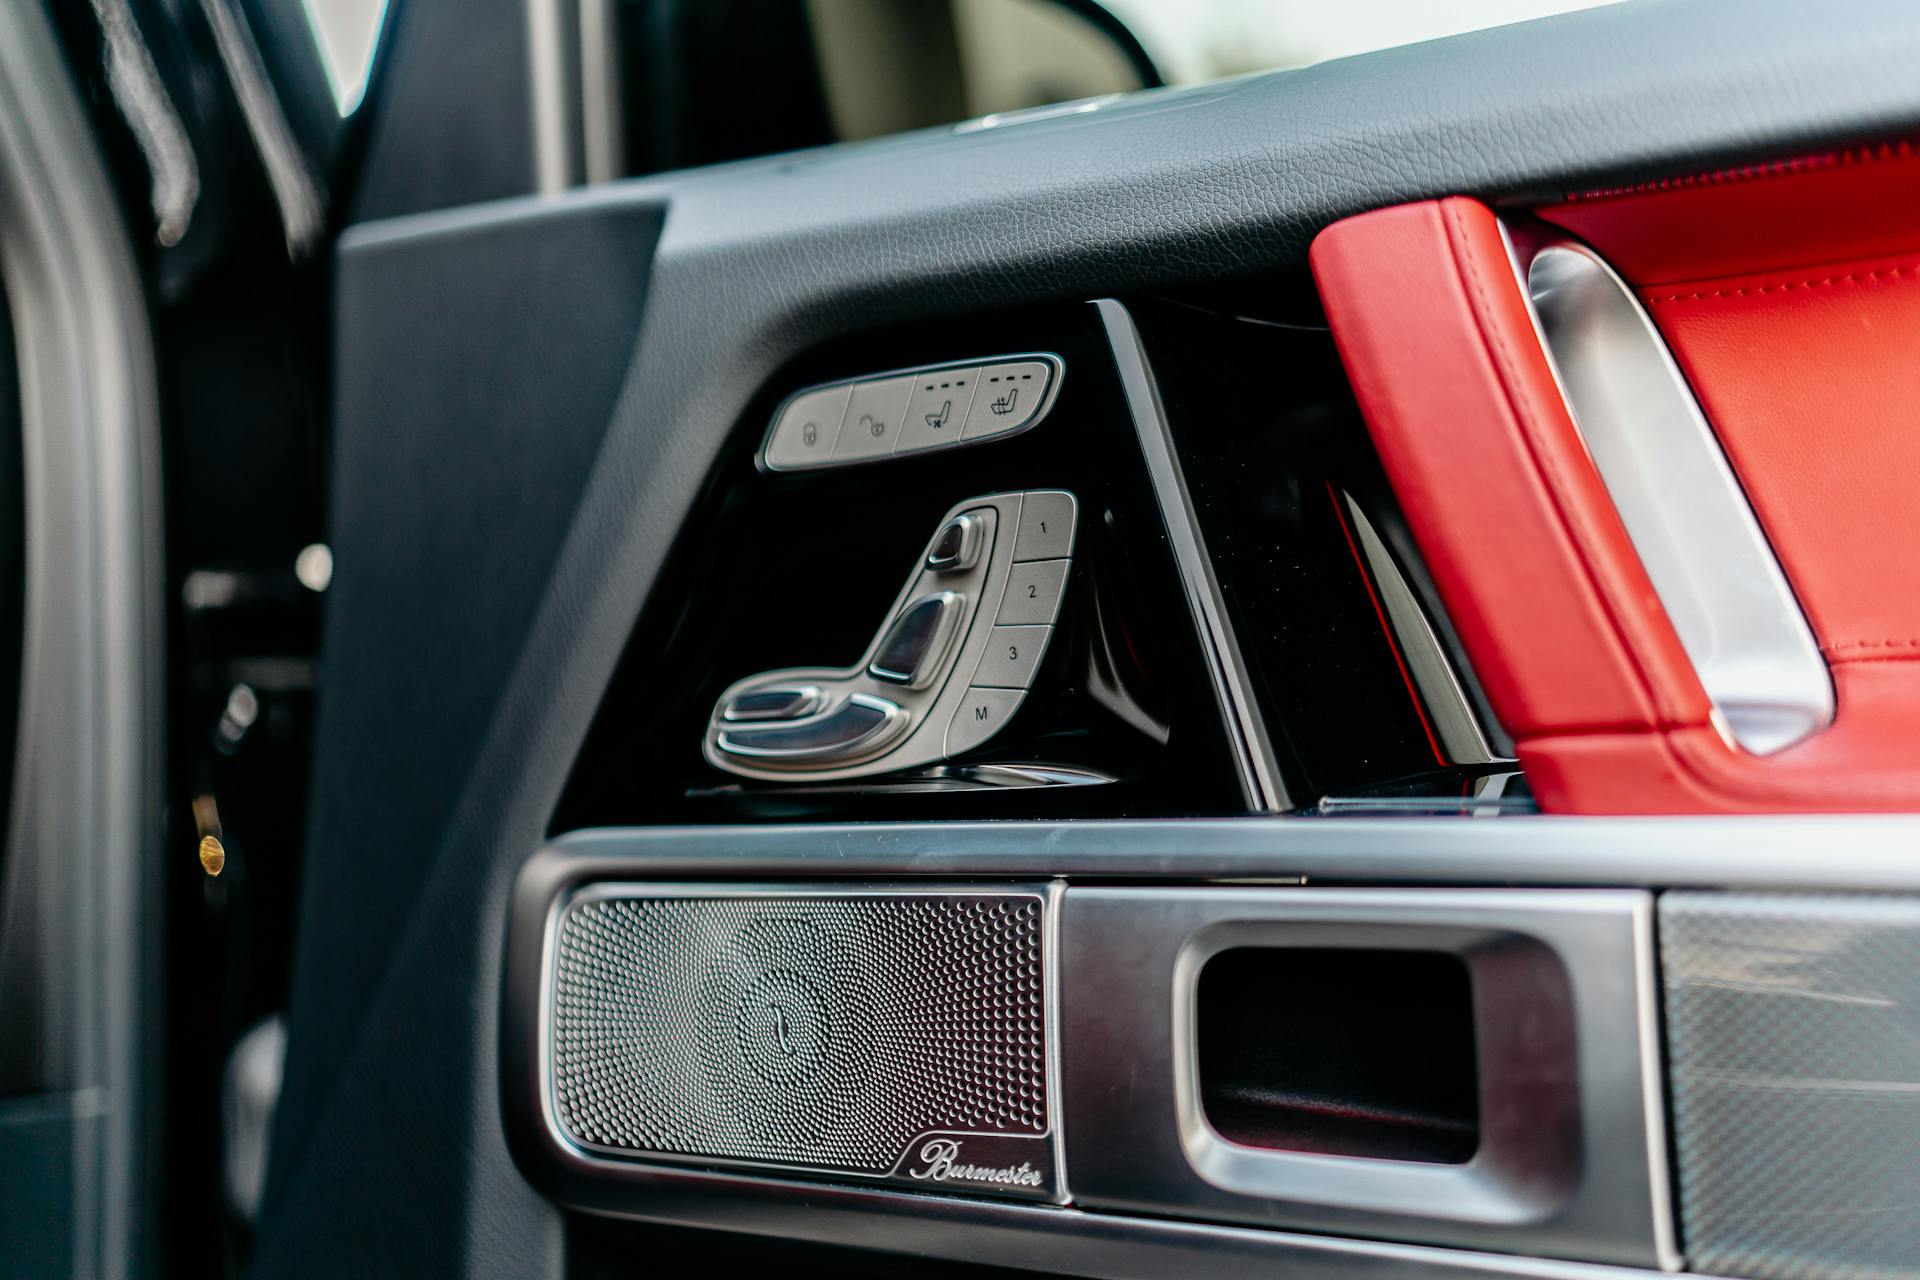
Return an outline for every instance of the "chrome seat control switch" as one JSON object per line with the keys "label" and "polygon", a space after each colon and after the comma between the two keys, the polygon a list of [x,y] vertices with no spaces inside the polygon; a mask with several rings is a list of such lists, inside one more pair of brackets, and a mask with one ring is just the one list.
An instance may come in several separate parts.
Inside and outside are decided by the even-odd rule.
{"label": "chrome seat control switch", "polygon": [[960,572],[973,568],[980,555],[980,522],[976,516],[961,514],[948,521],[936,538],[926,560],[926,568],[940,572]]}
{"label": "chrome seat control switch", "polygon": [[958,593],[947,591],[922,597],[907,607],[888,628],[867,670],[873,677],[914,688],[924,688],[940,667],[963,608],[963,599]]}
{"label": "chrome seat control switch", "polygon": [[735,755],[793,764],[838,762],[866,752],[894,737],[906,723],[900,706],[886,699],[856,693],[828,712],[789,720],[761,722],[730,726],[720,734],[721,749]]}
{"label": "chrome seat control switch", "polygon": [[1043,490],[989,495],[957,504],[942,520],[861,661],[845,668],[788,668],[751,675],[723,691],[710,717],[703,750],[711,765],[739,776],[772,781],[833,781],[933,764],[986,743],[1011,719],[1038,675],[1069,580],[1078,508],[1071,492]]}
{"label": "chrome seat control switch", "polygon": [[772,686],[743,693],[726,702],[721,709],[721,719],[731,722],[792,719],[811,715],[824,708],[826,701],[825,693],[816,685]]}

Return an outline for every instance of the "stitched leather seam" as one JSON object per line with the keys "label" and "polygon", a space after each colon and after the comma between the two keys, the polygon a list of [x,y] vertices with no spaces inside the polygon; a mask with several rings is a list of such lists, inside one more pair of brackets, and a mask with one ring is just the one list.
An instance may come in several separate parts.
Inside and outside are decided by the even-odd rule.
{"label": "stitched leather seam", "polygon": [[1889,639],[1838,641],[1827,644],[1822,648],[1830,654],[1850,650],[1893,649],[1920,649],[1920,639],[1891,638]]}
{"label": "stitched leather seam", "polygon": [[1595,542],[1577,510],[1570,509],[1566,496],[1572,488],[1551,451],[1537,444],[1526,424],[1541,418],[1514,369],[1473,255],[1462,251],[1467,238],[1459,204],[1444,201],[1442,207],[1453,231],[1448,240],[1457,273],[1469,287],[1476,305],[1475,319],[1483,344],[1489,346],[1510,413],[1515,415],[1518,432],[1538,472],[1546,477],[1552,504],[1574,546],[1575,560],[1605,617],[1624,656],[1633,669],[1652,719],[1659,722],[1661,701],[1634,645],[1630,640],[1605,587],[1600,583],[1588,558],[1588,548]]}
{"label": "stitched leather seam", "polygon": [[1882,163],[1910,158],[1915,150],[1910,141],[1885,144],[1780,161],[1575,193],[1566,196],[1567,204],[1662,193],[1700,187],[1728,185],[1780,177],[1814,170]]}
{"label": "stitched leather seam", "polygon": [[1856,665],[1882,663],[1911,662],[1920,662],[1920,653],[1896,653],[1890,654],[1855,656],[1837,656],[1828,658],[1830,665]]}
{"label": "stitched leather seam", "polygon": [[1898,267],[1861,272],[1855,272],[1815,279],[1788,280],[1748,287],[1651,296],[1644,299],[1647,304],[1652,305],[1720,298],[1748,297],[1845,285],[1854,285],[1886,281],[1913,282],[1920,279],[1920,261]]}

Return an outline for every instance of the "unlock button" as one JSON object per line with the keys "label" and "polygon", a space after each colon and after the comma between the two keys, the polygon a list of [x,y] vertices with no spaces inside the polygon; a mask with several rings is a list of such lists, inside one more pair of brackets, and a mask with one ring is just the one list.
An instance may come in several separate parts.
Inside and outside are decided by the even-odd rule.
{"label": "unlock button", "polygon": [[894,451],[914,381],[910,376],[858,383],[854,387],[833,454],[834,462],[888,456]]}

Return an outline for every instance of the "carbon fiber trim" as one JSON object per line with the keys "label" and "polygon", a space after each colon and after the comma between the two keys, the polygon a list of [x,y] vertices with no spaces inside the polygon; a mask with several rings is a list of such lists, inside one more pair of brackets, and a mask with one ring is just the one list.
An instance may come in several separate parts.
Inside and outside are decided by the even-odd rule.
{"label": "carbon fiber trim", "polygon": [[569,1140],[588,1150],[633,1157],[723,1162],[1033,1196],[1054,1192],[1046,982],[1046,898],[1035,892],[847,893],[800,889],[710,890],[616,886],[589,890],[566,903],[554,925],[550,1050],[553,1120]]}
{"label": "carbon fiber trim", "polygon": [[1920,1275],[1920,898],[1683,893],[1662,896],[1659,917],[1685,1246],[1694,1270],[1757,1280],[1869,1280]]}

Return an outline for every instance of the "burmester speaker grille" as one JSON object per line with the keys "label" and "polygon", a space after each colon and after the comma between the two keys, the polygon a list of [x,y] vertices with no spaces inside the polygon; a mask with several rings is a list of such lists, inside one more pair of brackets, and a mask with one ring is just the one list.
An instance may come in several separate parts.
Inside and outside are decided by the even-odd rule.
{"label": "burmester speaker grille", "polygon": [[562,912],[555,939],[551,1023],[552,1094],[557,1119],[570,1138],[589,1149],[640,1156],[739,1161],[872,1177],[928,1178],[1043,1195],[1051,1185],[1043,896],[1036,893],[897,893],[726,892],[658,895],[625,886],[578,896]]}

